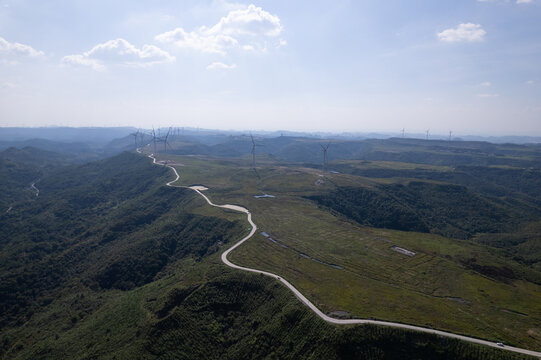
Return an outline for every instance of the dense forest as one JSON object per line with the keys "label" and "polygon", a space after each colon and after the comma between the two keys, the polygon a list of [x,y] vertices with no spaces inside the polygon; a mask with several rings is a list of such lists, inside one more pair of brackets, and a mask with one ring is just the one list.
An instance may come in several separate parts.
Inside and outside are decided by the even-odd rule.
{"label": "dense forest", "polygon": [[342,187],[324,194],[308,197],[319,203],[343,214],[365,225],[370,226],[408,231],[431,232],[454,238],[467,239],[479,233],[508,233],[517,230],[518,225],[533,221],[541,217],[541,205],[534,201],[526,204],[519,199],[484,196],[460,185],[414,181],[404,184],[379,185],[375,189],[363,188]]}
{"label": "dense forest", "polygon": [[153,166],[147,158],[127,153],[113,158],[80,166],[71,166],[44,177],[40,183],[40,196],[30,202],[14,204],[12,211],[3,215],[0,224],[0,264],[0,313],[2,326],[24,323],[35,310],[49,303],[66,284],[75,281],[96,291],[112,288],[126,290],[149,283],[170,262],[190,255],[197,259],[216,251],[219,243],[224,243],[233,234],[238,234],[240,225],[221,219],[177,211],[184,203],[192,201],[194,196],[190,190],[168,188],[161,185],[170,175],[167,169]]}

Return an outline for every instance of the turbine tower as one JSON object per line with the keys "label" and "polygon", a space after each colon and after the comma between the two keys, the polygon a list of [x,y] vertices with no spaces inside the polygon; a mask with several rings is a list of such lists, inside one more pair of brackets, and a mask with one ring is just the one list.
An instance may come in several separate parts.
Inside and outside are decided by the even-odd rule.
{"label": "turbine tower", "polygon": [[132,133],[129,135],[134,136],[135,148],[137,151],[137,138],[139,135],[139,129],[136,133]]}
{"label": "turbine tower", "polygon": [[453,140],[452,139],[452,131],[449,131],[449,141]]}
{"label": "turbine tower", "polygon": [[252,145],[252,151],[251,149],[252,157],[252,168],[255,169],[255,152],[256,144],[255,142],[252,134],[250,134]]}
{"label": "turbine tower", "polygon": [[263,145],[256,144],[256,143],[252,134],[250,133],[251,140],[252,144],[252,148],[251,152],[252,154],[252,167],[255,171],[256,167],[255,159],[256,155],[256,150],[255,152],[256,147],[261,146]]}
{"label": "turbine tower", "polygon": [[405,136],[405,128],[403,128],[402,131],[402,138],[406,137]]}
{"label": "turbine tower", "polygon": [[147,135],[147,133],[143,131],[139,131],[140,139],[140,143],[142,147],[145,143],[145,135]]}
{"label": "turbine tower", "polygon": [[156,134],[154,128],[152,130],[152,134],[153,140],[152,138],[153,144],[153,155],[156,156]]}
{"label": "turbine tower", "polygon": [[325,178],[327,171],[327,163],[328,165],[327,151],[330,145],[330,143],[328,143],[325,146],[320,144],[323,154],[323,175]]}
{"label": "turbine tower", "polygon": [[164,151],[165,159],[165,163],[166,165],[168,161],[167,158],[167,150],[168,140],[171,129],[171,127],[170,126],[166,135],[163,140],[164,144]]}
{"label": "turbine tower", "polygon": [[426,132],[426,140],[430,139],[429,138],[429,130],[431,129],[427,129]]}

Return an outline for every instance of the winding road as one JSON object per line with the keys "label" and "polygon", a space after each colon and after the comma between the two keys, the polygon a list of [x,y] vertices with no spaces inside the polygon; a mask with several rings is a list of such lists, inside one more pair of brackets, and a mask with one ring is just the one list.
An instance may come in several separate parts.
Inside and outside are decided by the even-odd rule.
{"label": "winding road", "polygon": [[36,182],[40,180],[39,179],[37,180],[30,185],[31,189],[33,189],[35,192],[36,197],[40,196],[39,195],[39,190],[35,185]]}
{"label": "winding road", "polygon": [[[168,182],[166,185],[171,187],[190,188],[204,198],[208,204],[215,207],[229,209],[247,214],[247,220],[251,226],[251,232],[223,253],[221,257],[222,262],[230,267],[241,270],[265,275],[276,279],[281,282],[291,290],[300,301],[301,301],[323,320],[334,324],[343,325],[368,324],[398,328],[443,336],[443,337],[452,338],[499,349],[541,358],[541,352],[534,351],[510,346],[502,346],[495,342],[470,337],[433,329],[412,325],[393,322],[365,319],[339,319],[333,318],[327,315],[320,310],[297,289],[291,283],[279,276],[269,272],[237,265],[231,262],[227,258],[228,254],[244,243],[254,235],[257,230],[257,226],[252,220],[252,216],[249,210],[243,207],[236,205],[219,205],[212,203],[208,197],[202,193],[199,186],[188,187],[173,185],[180,177],[176,169],[170,165],[158,163],[152,153],[148,157],[152,159],[154,164],[165,166],[173,170],[176,177],[173,181]],[[141,153],[140,149],[136,150]]]}

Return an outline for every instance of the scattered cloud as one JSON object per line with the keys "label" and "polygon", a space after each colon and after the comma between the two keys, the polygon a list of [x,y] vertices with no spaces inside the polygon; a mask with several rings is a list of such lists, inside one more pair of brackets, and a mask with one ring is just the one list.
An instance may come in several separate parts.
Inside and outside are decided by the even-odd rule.
{"label": "scattered cloud", "polygon": [[492,98],[499,97],[499,94],[491,93],[480,93],[482,94],[477,94],[478,97],[483,98]]}
{"label": "scattered cloud", "polygon": [[532,0],[516,0],[516,3],[519,4],[526,4],[531,3],[534,1]]}
{"label": "scattered cloud", "polygon": [[277,16],[265,11],[261,8],[252,4],[245,8],[232,10],[216,24],[211,27],[202,26],[192,31],[188,32],[180,27],[168,32],[160,34],[155,37],[156,40],[163,43],[171,43],[180,48],[187,48],[208,53],[215,53],[225,55],[231,48],[238,48],[247,51],[258,50],[265,50],[268,46],[269,41],[276,47],[285,46],[285,40],[279,38],[283,30],[280,20]]}
{"label": "scattered cloud", "polygon": [[10,82],[5,82],[0,86],[1,88],[12,89],[20,88],[22,87],[18,84]]}
{"label": "scattered cloud", "polygon": [[15,63],[24,58],[33,58],[45,55],[42,51],[35,50],[35,49],[28,45],[23,44],[15,42],[11,43],[0,36],[0,62]]}
{"label": "scattered cloud", "polygon": [[493,84],[491,82],[487,81],[480,83],[479,85],[483,87],[489,87]]}
{"label": "scattered cloud", "polygon": [[241,36],[245,35],[254,37],[261,36],[275,37],[280,35],[282,28],[279,18],[252,4],[245,9],[236,10],[230,11],[226,17],[222,17],[220,21],[210,29],[210,33],[221,33],[232,36]]}
{"label": "scattered cloud", "polygon": [[189,48],[203,52],[214,53],[218,53],[224,55],[226,54],[226,49],[237,46],[239,42],[233,37],[221,34],[211,34],[206,31],[206,28],[201,28],[197,31],[193,31],[188,34],[183,28],[176,28],[176,29],[159,35],[155,37],[156,40],[163,43],[172,43],[180,48]]}
{"label": "scattered cloud", "polygon": [[63,58],[61,63],[72,65],[88,66],[98,71],[104,70],[107,65],[118,65],[137,66],[141,67],[146,66],[151,66],[157,64],[166,63],[175,61],[175,57],[170,55],[169,53],[153,45],[144,45],[140,49],[131,44],[127,41],[123,39],[115,39],[95,46],[90,50],[82,54],[70,55]]}
{"label": "scattered cloud", "polygon": [[530,80],[526,81],[526,84],[531,85],[535,84],[534,83],[534,81],[533,80]]}
{"label": "scattered cloud", "polygon": [[221,70],[219,69],[228,70],[234,69],[237,67],[236,64],[234,64],[228,65],[221,62],[213,62],[213,63],[208,65],[206,68],[209,70]]}
{"label": "scattered cloud", "polygon": [[454,28],[447,29],[437,34],[438,38],[442,41],[447,42],[478,42],[483,40],[486,33],[482,28],[480,24],[467,23],[463,23]]}

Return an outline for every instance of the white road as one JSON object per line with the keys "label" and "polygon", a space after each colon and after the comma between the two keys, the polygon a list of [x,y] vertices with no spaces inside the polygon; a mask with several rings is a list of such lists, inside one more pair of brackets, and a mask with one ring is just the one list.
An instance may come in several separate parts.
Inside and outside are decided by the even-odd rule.
{"label": "white road", "polygon": [[[504,350],[537,357],[541,359],[541,352],[534,351],[510,346],[500,346],[495,342],[479,339],[438,330],[411,325],[393,322],[365,319],[338,319],[330,317],[320,310],[297,289],[290,283],[278,275],[269,272],[237,265],[231,262],[227,258],[228,254],[253,236],[257,230],[257,225],[252,221],[252,217],[250,211],[243,207],[236,205],[217,205],[211,202],[209,198],[203,194],[198,186],[190,187],[190,188],[204,198],[210,206],[228,209],[244,213],[247,215],[247,219],[251,227],[250,233],[224,252],[221,257],[224,264],[233,268],[241,270],[265,275],[276,279],[281,282],[292,291],[299,300],[300,300],[322,319],[330,323],[341,325],[370,324],[410,330],[452,338]],[[170,165],[165,165],[174,171],[176,178],[172,181],[168,182],[166,186],[187,188],[183,186],[173,185],[180,177],[176,169]],[[148,156],[153,159],[153,164],[164,165],[164,164],[157,163],[152,154]]]}
{"label": "white road", "polygon": [[34,182],[29,186],[36,192],[35,194],[37,198],[39,195],[39,190],[35,185],[36,182],[40,180],[38,180]]}

